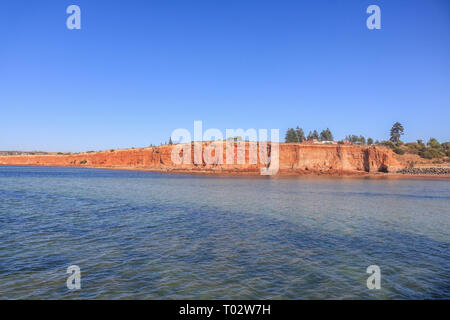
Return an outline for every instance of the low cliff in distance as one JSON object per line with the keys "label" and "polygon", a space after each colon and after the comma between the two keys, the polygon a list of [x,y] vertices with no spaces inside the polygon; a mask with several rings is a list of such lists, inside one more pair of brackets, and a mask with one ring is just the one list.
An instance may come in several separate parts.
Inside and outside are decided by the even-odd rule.
{"label": "low cliff in distance", "polygon": [[[0,156],[0,165],[56,166],[101,168],[134,169],[168,172],[230,174],[244,174],[259,175],[262,168],[269,166],[260,154],[259,146],[252,150],[253,145],[248,143],[234,143],[230,146],[223,142],[223,154],[216,152],[209,142],[203,142],[203,150],[210,148],[210,155],[215,159],[212,163],[203,159],[194,164],[194,144],[182,145],[167,145],[155,147],[72,154],[30,155],[18,155]],[[405,167],[393,155],[391,150],[383,147],[369,146],[321,145],[308,145],[279,143],[279,166],[278,175],[302,175],[307,174],[350,175],[380,172],[394,172]],[[184,151],[186,156],[190,146],[192,159],[188,163],[176,164],[172,161],[172,151],[175,146],[179,149],[186,147],[183,151],[176,153],[182,157]],[[256,159],[252,158],[250,150],[255,151]],[[270,156],[270,142],[266,149]],[[233,159],[232,165],[229,160]],[[229,157],[227,162],[227,152]]]}

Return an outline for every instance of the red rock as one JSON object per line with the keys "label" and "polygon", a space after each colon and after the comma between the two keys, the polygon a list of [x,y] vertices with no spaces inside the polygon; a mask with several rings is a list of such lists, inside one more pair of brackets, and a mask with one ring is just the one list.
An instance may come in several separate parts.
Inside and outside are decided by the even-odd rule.
{"label": "red rock", "polygon": [[[237,155],[236,144],[234,144],[235,154],[235,164],[226,164],[226,146],[224,141],[223,164],[210,164],[202,163],[197,165],[193,163],[176,165],[170,160],[173,146],[169,145],[139,149],[133,149],[65,155],[42,155],[0,156],[0,165],[62,166],[71,167],[117,168],[126,169],[140,169],[156,171],[164,171],[194,173],[249,174],[260,175],[260,169],[266,166],[258,160],[256,164],[249,164],[249,143],[245,143],[245,164],[236,164]],[[391,150],[387,148],[372,146],[322,145],[307,145],[279,143],[279,175],[326,174],[331,175],[354,174],[362,174],[370,172],[392,172],[405,167],[395,159]],[[190,145],[192,158],[194,153],[194,146]],[[211,143],[203,142],[203,149]]]}

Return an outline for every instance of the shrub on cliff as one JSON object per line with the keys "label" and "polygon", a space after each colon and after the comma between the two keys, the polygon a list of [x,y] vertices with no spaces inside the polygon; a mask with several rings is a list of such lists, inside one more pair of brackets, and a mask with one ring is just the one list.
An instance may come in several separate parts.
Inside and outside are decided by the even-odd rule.
{"label": "shrub on cliff", "polygon": [[412,154],[419,154],[420,151],[423,147],[416,143],[405,143],[404,145],[406,148],[406,152]]}
{"label": "shrub on cliff", "polygon": [[448,149],[448,144],[442,144],[442,145],[434,138],[430,138],[426,146],[422,143],[420,146],[419,155],[424,158],[429,159],[437,158],[441,158],[449,154],[446,149],[446,146]]}
{"label": "shrub on cliff", "polygon": [[446,156],[450,157],[450,142],[446,142],[441,144],[443,145],[442,146],[446,155]]}
{"label": "shrub on cliff", "polygon": [[404,148],[406,147],[401,147],[397,146],[394,142],[390,141],[385,141],[381,144],[391,149],[397,154],[402,155],[406,153],[406,152]]}
{"label": "shrub on cliff", "polygon": [[438,141],[434,138],[430,138],[428,142],[427,141],[427,146],[431,147],[432,148],[437,150],[441,150],[442,148],[442,147]]}
{"label": "shrub on cliff", "polygon": [[439,158],[443,157],[443,154],[440,152],[432,148],[427,148],[425,149],[420,151],[420,156],[427,159]]}
{"label": "shrub on cliff", "polygon": [[392,141],[383,141],[381,144],[389,148],[394,149],[397,147]]}
{"label": "shrub on cliff", "polygon": [[440,158],[444,157],[446,154],[445,146],[440,144],[435,138],[430,138],[426,145],[420,140],[417,141],[418,143],[416,148],[418,149],[418,154],[422,157],[427,159]]}

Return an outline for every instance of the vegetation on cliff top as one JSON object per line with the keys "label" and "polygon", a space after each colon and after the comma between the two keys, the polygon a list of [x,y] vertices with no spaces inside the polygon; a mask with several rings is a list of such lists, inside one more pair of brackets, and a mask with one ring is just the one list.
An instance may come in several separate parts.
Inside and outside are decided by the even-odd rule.
{"label": "vegetation on cliff top", "polygon": [[304,130],[298,126],[297,125],[296,129],[290,128],[287,131],[285,137],[285,142],[288,143],[301,143],[307,140],[329,141],[333,141],[334,137],[329,128],[322,130],[320,134],[319,134],[317,130],[311,131],[313,132],[310,131],[307,137],[305,137]]}
{"label": "vegetation on cliff top", "polygon": [[[417,140],[417,142],[413,142],[405,143],[399,139],[404,135],[404,126],[399,122],[395,122],[390,130],[390,138],[386,141],[375,141],[371,138],[366,139],[363,135],[348,134],[344,140],[338,141],[338,144],[344,144],[344,141],[354,144],[361,145],[382,145],[391,149],[396,153],[402,155],[406,153],[412,154],[416,154],[423,158],[428,159],[450,157],[450,142],[440,143],[434,138],[430,138],[428,142],[424,145],[423,140]],[[333,136],[329,128],[323,130],[319,135],[318,130],[310,131],[307,137],[305,137],[304,130],[297,125],[296,129],[290,128],[286,131],[285,140],[286,143],[301,143],[307,140],[328,141],[333,141]]]}
{"label": "vegetation on cliff top", "polygon": [[413,142],[405,143],[400,140],[400,136],[404,134],[404,129],[402,125],[398,122],[396,122],[391,129],[390,134],[390,140],[382,143],[392,149],[396,153],[401,155],[407,153],[412,154],[416,154],[423,158],[428,159],[450,157],[450,142],[446,142],[441,144],[434,138],[430,138],[426,145],[420,138],[417,142]]}

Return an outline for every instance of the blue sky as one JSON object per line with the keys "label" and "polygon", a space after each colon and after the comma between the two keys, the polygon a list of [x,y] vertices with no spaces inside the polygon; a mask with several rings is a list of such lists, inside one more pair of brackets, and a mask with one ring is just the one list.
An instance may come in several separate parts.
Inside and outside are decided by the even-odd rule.
{"label": "blue sky", "polygon": [[[446,0],[346,1],[223,0],[97,1],[74,0],[42,1],[5,0],[0,2],[0,150],[82,151],[146,146],[166,141],[175,128],[185,128],[193,131],[193,120],[202,120],[204,128],[268,128],[279,128],[282,136],[287,128],[299,125],[307,131],[329,127],[338,140],[348,134],[359,134],[376,139],[387,139],[390,127],[397,120],[405,126],[405,141],[434,137],[441,141],[450,141],[450,2]],[[82,30],[66,29],[66,8],[73,3],[81,7]],[[366,29],[366,9],[371,3],[381,7],[382,30]]]}

